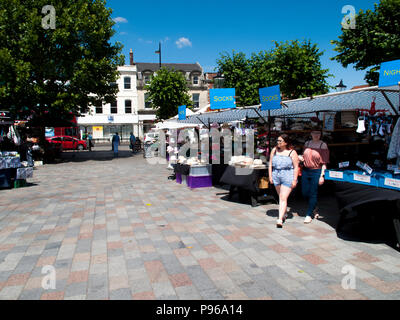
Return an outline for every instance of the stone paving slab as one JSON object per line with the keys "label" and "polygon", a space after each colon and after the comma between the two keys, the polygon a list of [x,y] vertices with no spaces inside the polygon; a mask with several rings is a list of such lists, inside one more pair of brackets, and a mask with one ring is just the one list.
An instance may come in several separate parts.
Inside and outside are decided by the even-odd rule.
{"label": "stone paving slab", "polygon": [[[113,158],[109,148],[96,147],[93,152],[66,152],[64,162],[36,168],[27,188],[0,190],[0,299],[43,300],[83,300],[124,299],[147,300],[206,299],[210,300],[251,299],[292,299],[303,300],[360,299],[400,299],[400,252],[382,243],[344,240],[337,236],[335,229],[338,218],[336,203],[334,197],[320,197],[320,208],[325,218],[304,226],[303,220],[305,205],[304,201],[289,200],[290,217],[281,230],[275,227],[278,206],[273,204],[256,207],[226,200],[227,190],[218,188],[191,189],[166,178],[171,174],[164,164],[151,165],[140,155],[132,156],[126,146],[122,146],[119,158]],[[56,289],[43,289],[43,283],[51,274],[42,271],[45,266],[54,266]],[[355,288],[343,288],[349,273],[346,269],[355,271]]]}

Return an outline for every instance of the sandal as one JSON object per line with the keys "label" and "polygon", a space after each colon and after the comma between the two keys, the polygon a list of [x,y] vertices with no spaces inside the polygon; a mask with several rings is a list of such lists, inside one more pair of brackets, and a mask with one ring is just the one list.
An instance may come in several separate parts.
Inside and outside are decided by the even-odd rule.
{"label": "sandal", "polygon": [[277,225],[277,228],[282,228],[283,226],[283,221],[279,219],[277,221],[276,227]]}
{"label": "sandal", "polygon": [[286,213],[283,218],[282,220],[284,224],[287,218],[288,218],[288,214]]}

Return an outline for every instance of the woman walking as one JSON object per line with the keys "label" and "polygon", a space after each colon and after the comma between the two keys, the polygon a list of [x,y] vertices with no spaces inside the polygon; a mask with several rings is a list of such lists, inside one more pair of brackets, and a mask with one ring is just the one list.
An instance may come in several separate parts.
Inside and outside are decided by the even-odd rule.
{"label": "woman walking", "polygon": [[311,223],[313,218],[318,218],[319,216],[318,210],[316,210],[318,191],[318,186],[324,185],[324,177],[327,163],[329,163],[329,150],[326,143],[320,140],[322,133],[320,129],[316,129],[311,132],[312,140],[306,142],[303,156],[298,157],[303,163],[304,167],[302,171],[302,192],[303,196],[308,202],[308,208],[304,222],[305,224]]}
{"label": "woman walking", "polygon": [[277,146],[272,150],[269,163],[269,177],[270,183],[275,185],[276,190],[279,197],[279,216],[277,222],[277,228],[282,228],[283,224],[286,219],[287,203],[288,198],[292,190],[296,187],[299,170],[299,161],[297,153],[292,147],[289,138],[286,134],[280,135],[277,140]]}

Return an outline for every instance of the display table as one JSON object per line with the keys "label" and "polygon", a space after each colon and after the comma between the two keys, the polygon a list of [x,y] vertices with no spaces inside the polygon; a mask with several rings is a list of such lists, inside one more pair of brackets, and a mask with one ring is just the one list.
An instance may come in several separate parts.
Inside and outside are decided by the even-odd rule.
{"label": "display table", "polygon": [[187,186],[193,189],[200,188],[208,187],[212,187],[212,169],[211,165],[196,165],[192,166],[185,164],[181,164],[177,163],[174,167],[176,178],[177,183],[181,184],[186,182]]}
{"label": "display table", "polygon": [[400,243],[400,193],[399,191],[370,186],[346,182],[333,181],[335,189],[335,195],[338,203],[340,218],[337,228],[338,233],[342,228],[350,215],[355,213],[359,218],[369,214],[376,214],[383,217],[381,219],[390,219],[393,223],[398,243]]}
{"label": "display table", "polygon": [[[226,169],[219,182],[222,184],[230,185],[229,198],[231,199],[236,188],[239,193],[240,200],[243,201],[246,195],[250,195],[251,203],[253,207],[258,205],[258,196],[260,192],[259,183],[260,178],[267,175],[267,169],[260,169],[240,168],[233,166],[229,165]],[[263,197],[263,200],[271,200],[277,203],[277,202],[270,189],[262,189],[266,191],[264,193],[269,193],[268,197]]]}

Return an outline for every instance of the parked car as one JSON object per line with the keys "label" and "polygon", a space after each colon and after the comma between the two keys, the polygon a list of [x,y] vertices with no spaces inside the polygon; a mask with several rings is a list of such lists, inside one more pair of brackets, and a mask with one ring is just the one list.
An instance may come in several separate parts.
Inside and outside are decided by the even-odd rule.
{"label": "parked car", "polygon": [[63,150],[85,150],[87,149],[87,145],[86,141],[77,139],[77,138],[69,136],[56,136],[52,137],[46,138],[47,141],[54,144],[61,144]]}

